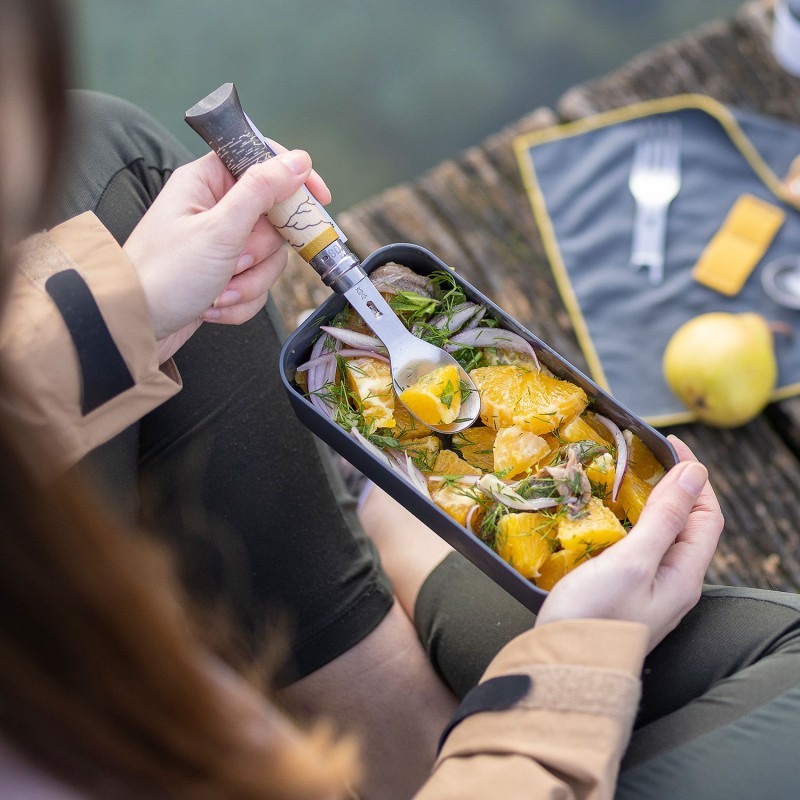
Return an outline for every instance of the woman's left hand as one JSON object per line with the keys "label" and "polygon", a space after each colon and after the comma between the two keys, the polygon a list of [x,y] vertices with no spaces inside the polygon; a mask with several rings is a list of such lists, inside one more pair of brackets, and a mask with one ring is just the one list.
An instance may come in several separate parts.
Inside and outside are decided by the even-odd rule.
{"label": "woman's left hand", "polygon": [[237,183],[213,152],[176,170],[123,247],[138,272],[150,310],[161,364],[174,354],[204,321],[237,325],[250,319],[264,306],[269,291],[287,264],[288,250],[281,235],[264,215],[278,202],[290,197],[304,182],[320,202],[327,203],[331,197],[322,179],[312,171],[310,156],[302,151],[289,151],[249,168]]}
{"label": "woman's left hand", "polygon": [[536,620],[536,625],[567,619],[590,618],[643,622],[650,630],[649,649],[655,647],[699,600],[705,573],[715,550],[723,525],[723,519],[717,499],[707,479],[707,473],[686,445],[675,437],[669,437],[682,461],[667,473],[653,490],[637,523],[623,539],[562,578],[549,594]]}

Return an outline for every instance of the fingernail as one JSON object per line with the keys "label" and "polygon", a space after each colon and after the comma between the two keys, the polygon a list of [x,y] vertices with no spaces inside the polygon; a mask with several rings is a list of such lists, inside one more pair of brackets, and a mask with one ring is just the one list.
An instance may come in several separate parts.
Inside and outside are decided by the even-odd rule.
{"label": "fingernail", "polygon": [[249,253],[242,253],[237,262],[237,270],[241,271],[250,267],[254,265],[254,256]]}
{"label": "fingernail", "polygon": [[201,319],[205,321],[213,321],[218,320],[221,316],[221,311],[213,307],[208,309],[201,315]]}
{"label": "fingernail", "polygon": [[706,483],[708,475],[706,468],[701,464],[695,462],[688,464],[683,470],[679,477],[679,485],[689,494],[698,495]]}
{"label": "fingernail", "polygon": [[232,289],[224,290],[214,303],[214,309],[223,307],[237,303],[241,300],[241,296],[239,292]]}
{"label": "fingernail", "polygon": [[278,156],[296,175],[303,175],[310,170],[311,166],[310,156],[304,151],[300,150],[293,150]]}

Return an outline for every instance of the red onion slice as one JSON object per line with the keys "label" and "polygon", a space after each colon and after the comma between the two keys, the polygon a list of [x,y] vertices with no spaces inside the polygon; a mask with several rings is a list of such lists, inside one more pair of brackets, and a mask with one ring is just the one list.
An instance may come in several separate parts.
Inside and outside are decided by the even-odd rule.
{"label": "red onion slice", "polygon": [[[321,335],[314,344],[310,353],[310,362],[320,357],[326,344],[328,337],[324,335]],[[307,378],[310,385],[313,377],[313,381],[316,386],[316,390],[318,390],[320,385],[319,381],[312,368]]]}
{"label": "red onion slice", "polygon": [[490,473],[482,476],[477,484],[479,490],[499,503],[513,509],[523,511],[535,511],[556,506],[560,503],[560,498],[545,497],[539,498],[524,498],[496,476]]}
{"label": "red onion slice", "polygon": [[466,323],[463,328],[464,331],[472,329],[478,326],[478,325],[485,315],[487,310],[484,306],[478,306],[478,310],[476,312]]}
{"label": "red onion slice", "polygon": [[351,430],[351,434],[360,444],[385,465],[391,468],[392,462],[390,458],[379,448],[360,433],[357,428],[353,427]]}
{"label": "red onion slice", "polygon": [[416,467],[408,453],[403,453],[393,448],[387,448],[382,450],[370,442],[355,429],[353,429],[353,434],[362,443],[367,442],[372,451],[381,453],[389,467],[400,474],[414,488],[426,497],[430,497],[425,478],[421,471]]}
{"label": "red onion slice", "polygon": [[[338,364],[334,357],[325,365],[317,368],[321,389],[326,387],[334,382],[338,368]],[[332,418],[334,417],[334,403],[330,397],[330,393],[326,388],[324,396],[318,393],[317,397],[323,402],[325,406],[326,414]],[[338,342],[334,345],[338,348]]]}
{"label": "red onion slice", "polygon": [[430,326],[439,329],[445,329],[450,332],[457,332],[470,318],[474,316],[480,307],[476,304],[471,302],[465,302],[455,306],[447,313],[440,314],[431,319],[429,323]]}
{"label": "red onion slice", "polygon": [[344,328],[329,326],[320,326],[320,329],[328,334],[335,339],[350,347],[368,351],[381,350],[386,351],[383,343],[376,337],[359,332]]}
{"label": "red onion slice", "polygon": [[530,344],[520,336],[504,329],[494,328],[475,328],[463,331],[452,336],[444,349],[449,352],[453,352],[464,346],[475,347],[491,347],[519,352],[532,358],[538,367],[539,362],[535,352]]}
{"label": "red onion slice", "polygon": [[465,526],[470,533],[477,536],[478,534],[474,528],[473,523],[475,515],[480,508],[482,507],[477,503],[470,507],[470,508],[466,515]]}
{"label": "red onion slice", "polygon": [[408,477],[413,486],[419,490],[425,497],[430,497],[430,495],[425,477],[421,470],[414,464],[410,455],[406,452],[404,454],[406,462],[406,468]]}
{"label": "red onion slice", "polygon": [[297,367],[296,371],[301,372],[310,370],[315,367],[323,366],[331,362],[336,363],[336,355],[340,356],[344,358],[372,358],[381,361],[385,363],[389,363],[389,358],[373,351],[345,348],[332,353],[324,354]]}
{"label": "red onion slice", "polygon": [[615,477],[612,488],[612,500],[616,501],[617,497],[623,478],[628,466],[628,456],[629,450],[627,442],[621,429],[612,421],[608,418],[595,412],[595,419],[605,426],[612,435],[616,448],[616,456]]}
{"label": "red onion slice", "polygon": [[[331,346],[335,350],[339,345],[335,342],[331,345],[328,337],[322,334],[312,348],[310,355],[310,362],[318,362],[308,369],[307,382],[307,392],[309,401],[328,418],[332,418],[334,414],[332,404],[325,399],[330,395],[326,390],[325,397],[321,395],[323,388],[335,378],[336,364],[330,353],[327,354],[333,365],[332,371],[320,362],[321,355],[326,346]],[[305,371],[299,368],[298,371]]]}

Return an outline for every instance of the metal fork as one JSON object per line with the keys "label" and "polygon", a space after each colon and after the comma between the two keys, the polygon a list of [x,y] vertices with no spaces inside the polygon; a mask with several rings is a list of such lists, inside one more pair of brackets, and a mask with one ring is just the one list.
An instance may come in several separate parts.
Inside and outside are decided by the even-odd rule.
{"label": "metal fork", "polygon": [[670,204],[679,191],[681,180],[680,175],[681,123],[673,118],[649,121],[643,128],[642,134],[636,145],[629,180],[629,188],[636,201],[636,208],[631,257],[631,265],[636,268],[647,267],[651,284],[660,284],[663,280],[665,253],[667,215]]}

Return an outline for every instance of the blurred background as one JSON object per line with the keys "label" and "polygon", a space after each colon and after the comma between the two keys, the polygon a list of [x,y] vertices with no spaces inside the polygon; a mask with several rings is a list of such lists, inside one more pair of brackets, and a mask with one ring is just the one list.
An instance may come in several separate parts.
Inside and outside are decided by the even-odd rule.
{"label": "blurred background", "polygon": [[291,147],[307,148],[333,192],[332,212],[342,211],[390,186],[415,177],[444,158],[451,157],[538,106],[552,105],[567,88],[615,69],[634,54],[712,19],[733,16],[743,0],[438,0],[303,0],[295,5],[275,0],[74,0],[77,54],[75,85],[117,94],[145,108],[199,156],[208,148],[183,122],[183,111],[224,82],[235,82],[246,111],[263,133]]}

